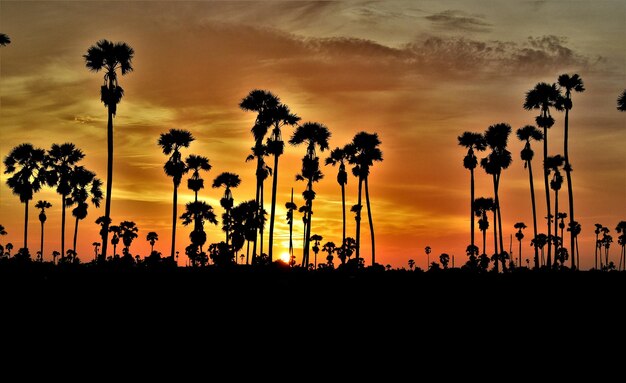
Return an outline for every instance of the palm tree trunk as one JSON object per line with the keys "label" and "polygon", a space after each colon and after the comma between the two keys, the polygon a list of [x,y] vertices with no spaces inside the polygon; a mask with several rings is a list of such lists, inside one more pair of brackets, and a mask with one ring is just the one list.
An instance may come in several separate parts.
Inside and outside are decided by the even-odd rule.
{"label": "palm tree trunk", "polygon": [[[504,254],[503,239],[502,222],[501,215],[501,211],[499,201],[499,194],[498,192],[501,173],[499,171],[498,174],[494,176],[495,178],[495,202],[498,218],[498,227],[500,247],[500,251]],[[506,265],[506,261],[503,256],[501,259],[503,272],[505,272],[507,268]]]}
{"label": "palm tree trunk", "polygon": [[470,169],[470,176],[471,174],[470,181],[471,179],[470,186],[470,194],[471,198],[470,205],[470,221],[471,223],[470,227],[471,235],[471,248],[473,252],[474,244],[474,234],[475,230],[474,213],[474,198],[475,192],[474,190],[475,186],[474,173],[473,169]]}
{"label": "palm tree trunk", "polygon": [[358,260],[360,257],[360,230],[361,212],[362,192],[362,188],[363,178],[359,176],[358,195],[357,205],[358,207],[355,218],[356,222],[356,248],[355,257],[358,265]]}
{"label": "palm tree trunk", "polygon": [[272,185],[271,209],[270,218],[268,253],[269,261],[272,262],[273,258],[273,235],[275,215],[276,199],[277,190],[278,166],[278,155],[274,155],[274,167]]}
{"label": "palm tree trunk", "polygon": [[376,265],[375,258],[375,237],[374,232],[373,221],[371,211],[369,195],[368,181],[368,177],[366,176],[364,180],[365,186],[365,190],[366,202],[368,213],[368,218],[370,229],[371,240],[372,246],[372,266]]}
{"label": "palm tree trunk", "polygon": [[[257,221],[260,222],[262,209],[260,206],[260,198],[261,182],[259,173],[260,171],[260,161],[257,168],[257,180],[255,200],[257,212],[256,213],[257,217]],[[252,264],[256,264],[257,242],[257,233],[260,232],[260,227],[255,227],[255,237],[253,243],[252,260]]]}
{"label": "palm tree trunk", "polygon": [[498,258],[499,258],[497,234],[498,233],[497,224],[497,201],[498,203],[497,194],[497,181],[496,176],[497,175],[493,174],[494,200],[493,219],[494,225],[493,223],[494,241],[494,254],[495,256],[494,269],[497,274],[499,270]]}
{"label": "palm tree trunk", "polygon": [[175,261],[175,251],[176,245],[175,247],[176,232],[177,210],[177,187],[174,183],[173,200],[173,205],[172,226],[172,230],[171,253],[171,257],[172,261]]}
{"label": "palm tree trunk", "polygon": [[518,267],[521,267],[522,265],[522,251],[521,238],[519,241],[519,250],[518,263]]}
{"label": "palm tree trunk", "polygon": [[76,218],[74,231],[73,244],[73,251],[76,252],[77,235],[78,229],[79,220],[80,219]]}
{"label": "palm tree trunk", "polygon": [[43,262],[44,252],[44,222],[41,222],[41,238],[40,245],[41,259]]}
{"label": "palm tree trunk", "polygon": [[[568,148],[568,129],[569,109],[565,108],[564,133],[564,151],[565,169],[568,189],[569,205],[569,220],[571,233],[570,234],[570,247],[572,255],[571,260],[571,267],[573,271],[576,268],[577,260],[575,261],[574,251],[575,247],[575,237],[573,229],[572,224],[574,220],[574,209],[573,188],[571,176],[571,166],[569,161]],[[564,238],[562,238],[563,244],[564,242]]]}
{"label": "palm tree trunk", "polygon": [[[306,213],[307,217],[306,224],[306,228],[304,240],[303,259],[305,267],[308,267],[309,261],[309,257],[310,249],[309,251],[310,243],[310,237],[312,222],[312,200],[307,200],[307,206],[308,208]],[[312,183],[312,179],[308,179],[307,190],[313,192]]]}
{"label": "palm tree trunk", "polygon": [[[555,204],[554,225],[554,234],[556,238],[558,232],[557,230],[558,226],[558,219],[556,218],[558,213],[558,192],[559,191],[555,190]],[[555,255],[554,260],[554,264],[556,267],[557,263],[557,253],[559,248],[558,241],[555,237],[554,255]]]}
{"label": "palm tree trunk", "polygon": [[27,240],[28,234],[27,236],[28,230],[28,217],[29,203],[28,199],[25,203],[25,216],[24,235],[24,248],[27,248]]}
{"label": "palm tree trunk", "polygon": [[[106,260],[108,243],[108,231],[110,223],[111,202],[112,186],[113,160],[113,110],[111,105],[108,108],[107,137],[107,181],[105,203],[105,220],[103,224],[103,240],[102,249],[98,263],[102,263]],[[110,79],[109,89],[112,87],[112,79]]]}
{"label": "palm tree trunk", "polygon": [[[551,239],[550,241],[551,235],[550,215],[551,213],[550,195],[549,174],[549,170],[544,167],[544,186],[546,195],[547,227],[547,233],[548,237],[547,246],[548,246],[547,253],[547,260],[546,264],[548,269],[552,268],[551,267]],[[548,155],[548,142],[547,129],[545,126],[543,129],[544,136],[543,145],[543,155],[544,163],[545,165]],[[546,113],[544,113],[544,117],[547,117]]]}
{"label": "palm tree trunk", "polygon": [[[527,161],[529,176],[531,199],[533,219],[533,232],[534,236],[533,239],[537,238],[538,231],[537,226],[536,205],[534,188],[534,184],[531,161]],[[535,269],[539,269],[539,250],[537,246],[533,246],[534,250],[534,263]]]}
{"label": "palm tree trunk", "polygon": [[65,234],[66,212],[66,195],[62,195],[62,213],[61,234],[61,256],[64,257],[65,255]]}
{"label": "palm tree trunk", "polygon": [[[484,230],[482,231],[483,241],[483,249],[482,254],[486,254],[486,230]],[[486,214],[484,214],[483,217],[483,219],[486,219]]]}
{"label": "palm tree trunk", "polygon": [[[262,220],[263,222],[264,218],[264,182],[261,182],[260,191],[260,212]],[[264,237],[264,224],[262,224],[260,228],[260,255],[263,255]]]}
{"label": "palm tree trunk", "polygon": [[342,182],[341,186],[342,200],[342,218],[343,222],[342,231],[342,247],[345,243],[346,237],[346,217],[345,196],[345,186]]}
{"label": "palm tree trunk", "polygon": [[598,267],[598,235],[597,233],[595,239],[595,243],[594,256],[595,254],[594,261],[595,268],[597,271]]}

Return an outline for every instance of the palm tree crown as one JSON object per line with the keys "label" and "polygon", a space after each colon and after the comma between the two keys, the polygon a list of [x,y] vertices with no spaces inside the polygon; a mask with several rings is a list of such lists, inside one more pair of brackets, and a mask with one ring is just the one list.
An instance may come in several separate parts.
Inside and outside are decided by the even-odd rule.
{"label": "palm tree crown", "polygon": [[625,89],[618,98],[617,101],[617,109],[620,111],[626,111],[626,89]]}
{"label": "palm tree crown", "polygon": [[11,42],[10,37],[4,33],[0,33],[0,46],[5,46],[10,44]]}

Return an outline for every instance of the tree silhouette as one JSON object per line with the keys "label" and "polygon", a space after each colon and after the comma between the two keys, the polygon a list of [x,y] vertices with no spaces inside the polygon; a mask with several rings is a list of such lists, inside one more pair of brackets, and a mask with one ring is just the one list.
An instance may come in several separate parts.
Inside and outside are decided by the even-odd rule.
{"label": "tree silhouette", "polygon": [[307,185],[305,190],[302,194],[306,204],[306,228],[304,236],[305,242],[303,250],[303,267],[309,264],[309,247],[311,236],[312,210],[312,206],[315,195],[312,184],[324,178],[319,166],[319,158],[316,153],[316,148],[323,152],[328,148],[328,141],[331,134],[327,127],[322,124],[313,122],[307,122],[297,127],[289,141],[291,145],[296,146],[302,144],[306,144],[306,153],[302,160],[302,164],[301,173],[296,176],[296,180],[306,181]]}
{"label": "tree silhouette", "polygon": [[70,184],[71,191],[67,206],[77,205],[72,211],[73,216],[76,217],[72,250],[76,253],[76,247],[79,221],[87,217],[88,211],[88,205],[87,201],[90,200],[93,205],[98,208],[103,197],[102,188],[102,181],[96,177],[94,173],[81,166],[74,169]]}
{"label": "tree silhouette", "polygon": [[514,224],[514,228],[518,230],[515,235],[517,240],[519,241],[519,248],[518,263],[518,267],[521,267],[522,263],[522,247],[521,242],[524,237],[522,230],[527,228],[527,227],[524,222],[518,222]]}
{"label": "tree silhouette", "polygon": [[[39,200],[35,206],[36,209],[40,209],[39,218],[41,225],[41,232],[40,251],[42,259],[44,254],[44,225],[47,219],[45,211],[46,209],[51,208],[52,204],[45,200]],[[4,231],[3,227],[1,232],[0,230],[0,235]]]}
{"label": "tree silhouette", "polygon": [[568,231],[569,231],[573,233],[575,240],[575,249],[572,250],[572,256],[576,256],[577,260],[576,261],[579,269],[580,267],[579,249],[578,240],[578,236],[581,232],[582,228],[581,229],[581,224],[576,221],[572,221],[568,226],[567,232]]}
{"label": "tree silhouette", "polygon": [[6,46],[10,44],[11,42],[10,37],[4,33],[0,33],[0,46]]}
{"label": "tree silhouette", "polygon": [[605,269],[608,270],[610,269],[609,256],[609,250],[610,246],[613,241],[613,237],[609,234],[610,230],[606,226],[601,229],[603,236],[601,240],[601,243],[605,250]]}
{"label": "tree silhouette", "polygon": [[146,238],[146,239],[149,243],[151,247],[150,255],[151,254],[154,252],[154,246],[156,242],[157,240],[158,242],[158,235],[156,232],[152,231],[151,231],[147,233]]}
{"label": "tree silhouette", "polygon": [[539,233],[535,238],[531,240],[531,246],[535,247],[540,249],[541,253],[541,266],[545,265],[544,252],[544,248],[545,246],[548,242],[548,237],[547,235],[543,233]]}
{"label": "tree silhouette", "polygon": [[381,143],[377,133],[369,133],[361,131],[355,135],[351,143],[344,148],[348,155],[348,162],[354,166],[352,170],[353,175],[359,179],[358,192],[358,202],[356,240],[357,244],[356,251],[356,259],[358,259],[360,254],[360,227],[362,204],[362,190],[364,184],[366,201],[372,246],[372,265],[376,265],[375,258],[375,237],[370,202],[368,181],[371,168],[375,161],[380,163],[383,159],[382,152],[379,147]]}
{"label": "tree silhouette", "polygon": [[198,191],[204,188],[204,180],[201,178],[200,173],[201,170],[210,171],[212,167],[209,162],[208,158],[201,156],[192,154],[187,157],[185,161],[187,169],[191,172],[191,176],[187,182],[188,188],[194,192],[194,200],[198,201]]}
{"label": "tree silhouette", "polygon": [[13,174],[6,181],[7,185],[15,195],[19,196],[20,202],[24,203],[25,208],[24,219],[24,244],[23,248],[27,249],[28,233],[28,215],[29,201],[33,199],[34,193],[38,192],[47,180],[47,173],[45,169],[45,150],[33,147],[30,143],[23,143],[13,148],[5,158],[3,162],[5,166],[4,174]]}
{"label": "tree silhouette", "polygon": [[130,253],[130,247],[134,239],[138,237],[138,232],[139,230],[135,222],[131,221],[122,221],[119,226],[120,230],[120,235],[122,239],[124,246],[124,250],[125,255]]}
{"label": "tree silhouette", "polygon": [[618,98],[617,101],[617,109],[620,111],[626,111],[626,89],[625,89]]}
{"label": "tree silhouette", "polygon": [[231,211],[234,204],[234,200],[231,189],[239,186],[241,182],[239,175],[228,172],[223,172],[216,177],[213,182],[212,187],[217,188],[223,187],[225,188],[223,196],[220,200],[220,204],[225,211],[226,217],[227,218],[225,227],[226,239],[226,244],[230,244],[230,233],[232,224]]}
{"label": "tree silhouette", "polygon": [[[554,190],[554,202],[555,207],[554,214],[554,234],[556,237],[558,224],[558,219],[555,217],[558,217],[558,193],[562,186],[563,180],[560,169],[564,164],[564,159],[561,155],[557,155],[553,156],[548,156],[544,165],[547,173],[553,172],[553,175],[550,184],[551,189]],[[558,244],[559,243],[555,242],[555,255],[558,248]],[[550,255],[548,252],[548,264],[550,264]],[[556,260],[554,261],[555,265],[556,265]]]}
{"label": "tree silhouette", "polygon": [[180,217],[184,226],[187,226],[193,222],[194,227],[189,236],[191,241],[192,245],[197,246],[202,253],[203,246],[206,242],[206,233],[204,230],[204,222],[207,221],[216,225],[218,224],[215,213],[214,212],[212,206],[203,201],[195,201],[186,203],[186,210]]}
{"label": "tree silhouette", "polygon": [[[595,234],[595,261],[594,265],[596,270],[598,269],[598,249],[599,251],[601,241],[599,239],[599,234],[601,233],[603,226],[602,224],[596,223],[594,232]],[[601,255],[600,253],[600,268],[602,268],[602,264]]]}
{"label": "tree silhouette", "polygon": [[328,253],[327,258],[326,256],[327,261],[327,265],[329,266],[333,265],[333,262],[332,262],[334,258],[332,254],[337,250],[336,246],[334,242],[328,241],[323,245],[322,250],[323,251]]}
{"label": "tree silhouette", "polygon": [[175,258],[175,246],[176,232],[177,210],[177,191],[183,176],[190,170],[182,159],[180,149],[189,147],[190,143],[195,139],[189,131],[177,129],[170,129],[169,132],[161,134],[158,140],[158,144],[162,149],[163,153],[170,156],[164,166],[164,170],[167,176],[172,177],[173,183],[173,202],[172,225],[172,239],[170,256],[173,261]]}
{"label": "tree silhouette", "polygon": [[[543,82],[535,84],[535,87],[526,93],[523,108],[527,110],[539,109],[540,113],[536,118],[536,122],[537,126],[543,129],[543,162],[545,163],[548,156],[548,138],[547,131],[554,125],[554,121],[549,109],[562,110],[562,97],[559,90],[555,84],[550,84]],[[551,214],[549,175],[544,166],[544,186],[546,197],[546,205],[547,217]],[[551,268],[551,245],[548,241],[547,267]],[[547,236],[551,239],[551,226],[549,218],[547,220]]]}
{"label": "tree silhouette", "polygon": [[331,150],[329,157],[326,157],[325,164],[334,166],[338,164],[339,166],[337,176],[337,181],[341,188],[342,202],[342,243],[345,243],[346,233],[346,219],[345,196],[345,186],[348,181],[348,175],[345,169],[345,163],[348,159],[348,155],[347,151],[343,148],[336,147],[335,149]]}
{"label": "tree silhouette", "polygon": [[250,200],[241,202],[231,210],[231,217],[233,223],[231,237],[231,243],[235,251],[235,252],[243,247],[244,242],[247,242],[246,260],[246,264],[250,264],[249,249],[250,242],[255,240],[259,227],[263,225],[264,221],[264,216],[258,216],[258,205],[255,200]]}
{"label": "tree silhouette", "polygon": [[[479,218],[478,223],[479,229],[482,233],[483,241],[482,254],[486,256],[486,233],[489,227],[489,222],[487,212],[494,211],[494,200],[491,198],[478,197],[480,198],[475,199],[474,205],[474,209],[475,216]],[[498,250],[495,248],[494,252]]]}
{"label": "tree silhouette", "polygon": [[93,241],[92,246],[94,246],[94,260],[96,260],[97,262],[98,252],[98,251],[101,245],[100,242],[94,242]]}
{"label": "tree silhouette", "polygon": [[431,252],[432,251],[430,246],[426,246],[425,248],[425,252],[427,256],[427,271],[428,271],[430,267],[430,263],[429,256]]}
{"label": "tree silhouette", "polygon": [[46,158],[46,166],[50,169],[48,172],[48,178],[49,182],[52,186],[56,186],[56,192],[61,195],[62,199],[61,210],[62,215],[61,226],[61,256],[65,257],[65,237],[66,215],[66,207],[72,202],[69,196],[72,191],[72,181],[75,176],[75,172],[78,167],[77,163],[85,157],[84,153],[72,143],[67,142],[62,144],[52,144],[51,148],[48,152]]}
{"label": "tree silhouette", "polygon": [[439,258],[442,265],[445,270],[446,268],[447,270],[450,259],[450,258],[449,254],[445,253],[442,253]]}
{"label": "tree silhouette", "polygon": [[471,238],[470,245],[474,247],[474,234],[475,230],[474,219],[474,191],[475,187],[474,170],[476,168],[478,161],[474,151],[484,151],[486,148],[486,143],[482,134],[473,132],[469,132],[465,131],[462,135],[457,137],[459,145],[464,147],[468,150],[463,162],[464,167],[470,171],[470,240]]}
{"label": "tree silhouette", "polygon": [[321,240],[322,242],[323,238],[323,237],[319,235],[315,234],[311,236],[310,240],[314,242],[312,249],[314,253],[314,268],[317,269],[317,255],[320,249],[319,246]]}
{"label": "tree silhouette", "polygon": [[619,235],[618,239],[618,243],[621,247],[620,258],[619,263],[618,270],[622,270],[626,271],[626,221],[620,221],[616,226],[615,230]]}
{"label": "tree silhouette", "polygon": [[[537,236],[538,232],[537,225],[537,220],[536,205],[534,187],[534,180],[532,170],[532,161],[534,156],[534,152],[531,147],[531,140],[539,141],[543,141],[543,133],[535,127],[531,125],[527,125],[517,130],[517,136],[520,141],[525,142],[525,145],[520,154],[521,159],[524,161],[524,167],[528,169],[530,189],[532,209],[533,219],[533,238]],[[538,248],[534,246],[534,265],[535,269],[539,269],[539,263]]]}
{"label": "tree silhouette", "polygon": [[111,243],[113,246],[113,258],[117,258],[116,248],[118,243],[119,243],[121,232],[121,227],[117,225],[110,225],[108,229],[113,235],[111,239]]}
{"label": "tree silhouette", "polygon": [[287,209],[286,218],[287,222],[289,226],[289,251],[290,257],[294,257],[293,250],[293,212],[298,209],[297,205],[293,201],[293,187],[291,190],[291,197],[290,201],[285,204],[285,208]]}
{"label": "tree silhouette", "polygon": [[101,69],[104,73],[104,82],[101,88],[101,99],[108,111],[107,132],[107,178],[105,210],[105,215],[106,219],[102,221],[104,226],[102,232],[104,236],[99,262],[103,263],[107,255],[108,233],[108,227],[111,221],[110,215],[111,207],[112,176],[113,170],[113,118],[116,114],[117,105],[123,96],[124,92],[118,81],[117,70],[124,76],[133,70],[132,61],[134,55],[134,51],[130,46],[123,42],[118,42],[114,43],[105,39],[101,39],[95,44],[88,48],[87,53],[83,56],[87,69],[94,72],[99,72]]}
{"label": "tree silhouette", "polygon": [[[486,173],[492,175],[494,188],[494,233],[497,226],[499,234],[499,253],[496,242],[495,246],[496,248],[494,254],[502,261],[503,271],[507,270],[505,260],[508,255],[504,249],[503,238],[501,212],[499,200],[499,189],[501,174],[502,170],[508,168],[512,161],[511,153],[506,149],[508,138],[511,132],[511,128],[509,124],[505,123],[500,123],[489,126],[484,135],[487,144],[491,151],[486,158],[481,159],[481,166],[485,169]],[[496,261],[495,266],[495,271],[498,272],[498,264]]]}
{"label": "tree silhouette", "polygon": [[[564,97],[563,104],[565,112],[564,125],[564,168],[566,176],[568,190],[569,212],[569,221],[570,226],[574,220],[574,202],[572,180],[571,176],[572,168],[569,156],[568,146],[569,134],[569,112],[572,108],[573,104],[571,95],[572,91],[579,92],[585,91],[584,85],[582,80],[578,74],[570,76],[567,74],[563,74],[558,77],[558,83],[561,88],[564,89]],[[574,256],[575,238],[574,234],[570,232],[570,248],[572,253],[571,262],[571,268],[576,269],[576,261]]]}

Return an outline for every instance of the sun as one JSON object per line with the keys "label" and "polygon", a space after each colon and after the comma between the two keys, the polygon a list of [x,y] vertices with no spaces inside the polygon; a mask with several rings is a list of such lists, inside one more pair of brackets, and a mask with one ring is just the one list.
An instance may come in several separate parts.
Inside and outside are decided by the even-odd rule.
{"label": "sun", "polygon": [[288,252],[284,252],[280,254],[280,259],[286,263],[289,263],[290,257],[289,253]]}

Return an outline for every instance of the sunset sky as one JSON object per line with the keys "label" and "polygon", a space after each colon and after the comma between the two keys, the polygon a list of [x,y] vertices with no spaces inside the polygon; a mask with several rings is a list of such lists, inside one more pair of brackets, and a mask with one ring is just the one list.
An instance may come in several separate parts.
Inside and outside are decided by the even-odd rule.
{"label": "sunset sky", "polygon": [[[12,44],[0,48],[0,155],[3,159],[14,146],[26,142],[48,150],[53,143],[73,142],[87,154],[82,164],[106,181],[106,108],[99,100],[103,74],[87,71],[82,55],[100,39],[125,42],[134,49],[133,72],[119,79],[125,92],[114,121],[115,136],[112,214],[113,224],[129,219],[137,223],[140,232],[130,252],[144,256],[150,251],[145,236],[151,230],[160,234],[155,248],[169,256],[173,182],[161,170],[166,159],[157,144],[158,136],[171,128],[188,129],[197,138],[182,155],[199,154],[209,158],[213,169],[203,175],[207,187],[199,193],[221,217],[219,200],[224,190],[210,188],[213,179],[224,170],[239,174],[243,183],[233,191],[235,203],[254,198],[255,162],[244,162],[254,142],[250,131],[256,114],[239,109],[238,104],[252,89],[268,89],[303,120],[323,123],[331,130],[330,147],[344,146],[359,130],[379,134],[384,161],[371,168],[370,187],[378,263],[405,268],[409,259],[426,268],[425,246],[432,247],[431,261],[444,252],[455,256],[456,267],[466,262],[465,248],[469,243],[469,172],[462,166],[466,150],[457,144],[457,136],[466,131],[483,132],[491,124],[506,122],[514,128],[508,144],[514,161],[503,173],[500,194],[506,251],[511,239],[514,258],[519,254],[513,224],[522,220],[528,226],[523,243],[523,258],[531,258],[532,219],[528,175],[518,154],[523,146],[513,132],[533,121],[538,112],[523,110],[524,94],[539,82],[555,82],[561,73],[581,75],[587,91],[574,94],[570,122],[570,154],[577,219],[582,225],[580,245],[582,269],[594,266],[594,223],[607,225],[614,239],[610,258],[617,263],[619,255],[615,226],[626,217],[626,113],[616,110],[616,99],[626,86],[626,1],[353,1],[327,2],[287,1],[0,1],[0,31],[10,36]],[[323,166],[324,179],[316,185],[312,232],[341,244],[341,196],[334,166]],[[296,205],[301,206],[305,183],[295,181],[306,148],[287,146],[280,163],[275,255],[287,253],[288,233],[284,205],[293,187]],[[34,204],[40,199],[52,202],[46,225],[46,258],[60,247],[61,197],[48,187],[31,200],[28,244],[33,255],[39,248],[40,225]],[[16,251],[23,243],[24,206],[6,185],[7,174],[0,175],[0,222],[8,232],[0,243],[13,242]],[[100,240],[95,219],[104,213],[104,200],[99,210],[90,205],[88,217],[79,224],[78,255],[84,262],[93,259],[92,242]],[[546,217],[541,144],[536,144],[534,166],[538,216]],[[563,113],[557,112],[549,133],[550,155],[563,152]],[[476,196],[492,197],[491,178],[479,167],[476,171]],[[365,214],[362,223],[362,256],[371,265],[369,228]],[[302,215],[296,214],[294,230],[297,260],[301,260]],[[358,181],[351,175],[346,189],[348,207],[356,203]],[[184,180],[179,191],[179,213],[193,197]],[[177,247],[183,255],[190,230],[178,224]],[[208,243],[224,241],[224,232],[208,223]],[[69,209],[65,245],[72,243],[74,222]],[[348,212],[348,236],[355,236],[354,215]],[[565,183],[558,198],[566,212],[567,188]],[[271,182],[265,184],[266,211],[270,208]],[[487,253],[492,250],[492,232],[488,232]],[[285,128],[282,133],[286,142],[294,130]],[[482,247],[482,236],[476,230],[476,244]],[[538,231],[547,232],[541,219]],[[318,152],[322,160],[330,153]]]}

